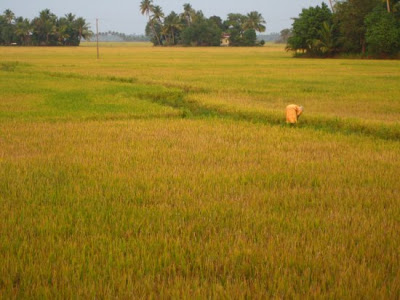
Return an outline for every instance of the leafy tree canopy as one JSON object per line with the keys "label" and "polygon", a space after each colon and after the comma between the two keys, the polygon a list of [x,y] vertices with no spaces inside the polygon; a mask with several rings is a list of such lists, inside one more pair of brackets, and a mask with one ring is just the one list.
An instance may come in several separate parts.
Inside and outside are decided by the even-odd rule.
{"label": "leafy tree canopy", "polygon": [[35,17],[31,22],[29,19],[21,17],[15,17],[15,14],[9,10],[4,11],[3,15],[0,16],[0,44],[3,45],[17,44],[22,45],[32,45],[73,46],[78,46],[82,38],[86,39],[90,39],[92,33],[89,28],[89,25],[84,18],[77,18],[71,13],[59,18],[48,9],[45,9],[40,12],[38,17]]}
{"label": "leafy tree canopy", "polygon": [[380,57],[394,56],[400,54],[400,0],[343,0],[336,3],[333,14],[325,4],[303,10],[298,17],[294,19],[290,36],[287,43],[287,49],[297,52],[300,51],[310,56],[331,56],[343,53],[358,53],[371,56]]}
{"label": "leafy tree canopy", "polygon": [[229,14],[227,20],[222,20],[219,16],[205,17],[202,11],[194,9],[191,5],[187,3],[183,5],[183,12],[179,14],[172,12],[168,16],[161,15],[156,18],[156,10],[152,0],[143,0],[140,6],[140,10],[142,14],[147,16],[149,20],[146,27],[146,35],[150,37],[154,45],[166,45],[171,46],[175,45],[198,46],[219,46],[221,43],[221,38],[223,33],[229,36],[231,46],[255,46],[260,44],[257,41],[256,31],[260,32],[264,32],[266,28],[265,26],[266,22],[260,13],[253,11],[246,15],[235,13]]}
{"label": "leafy tree canopy", "polygon": [[378,6],[371,13],[367,15],[365,19],[366,31],[366,40],[368,53],[373,55],[382,56],[392,55],[397,53],[400,48],[400,27],[394,15],[389,13],[383,8]]}
{"label": "leafy tree canopy", "polygon": [[318,52],[314,45],[314,41],[321,39],[321,32],[323,29],[323,24],[326,23],[329,27],[333,21],[332,17],[332,13],[326,4],[323,2],[321,6],[311,7],[307,9],[303,9],[298,18],[295,18],[292,27],[292,36],[288,38],[288,44],[287,49],[296,51],[299,50],[308,52],[312,54],[317,54]]}

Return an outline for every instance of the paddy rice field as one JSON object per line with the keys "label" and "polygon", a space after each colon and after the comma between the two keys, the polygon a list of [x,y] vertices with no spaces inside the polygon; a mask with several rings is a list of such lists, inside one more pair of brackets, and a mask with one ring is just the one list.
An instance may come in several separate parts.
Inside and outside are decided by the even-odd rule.
{"label": "paddy rice field", "polygon": [[[80,298],[213,299],[317,298],[340,299],[399,299],[400,292],[400,60],[324,59],[295,59],[279,45],[251,48],[159,48],[144,44],[105,43],[100,45],[100,60],[96,59],[95,45],[88,43],[76,48],[36,47],[0,47],[0,299]],[[285,125],[284,108],[291,103],[301,104],[306,108],[297,126]]]}

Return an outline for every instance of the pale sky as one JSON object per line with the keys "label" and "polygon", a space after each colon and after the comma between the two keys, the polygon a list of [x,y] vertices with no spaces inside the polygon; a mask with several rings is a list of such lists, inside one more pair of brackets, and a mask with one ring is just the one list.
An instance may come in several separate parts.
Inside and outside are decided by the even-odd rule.
{"label": "pale sky", "polygon": [[[0,0],[0,11],[2,12],[6,9],[11,9],[17,17],[22,16],[31,19],[37,16],[41,10],[48,8],[52,12],[59,17],[71,12],[78,17],[84,17],[92,26],[93,32],[97,17],[99,20],[99,31],[103,32],[109,30],[121,32],[128,34],[143,34],[147,19],[139,13],[140,0],[116,0],[112,1],[96,0]],[[173,1],[163,0],[154,0],[154,4],[161,6],[165,14],[174,11],[178,13],[182,12],[184,3],[190,3],[195,10],[202,10],[206,17],[216,15],[225,20],[228,13],[238,13],[245,14],[255,10],[262,14],[267,22],[267,29],[266,33],[278,32],[283,29],[291,27],[292,22],[291,17],[297,17],[303,8],[319,5],[323,2],[330,3],[326,0],[255,0],[238,1],[220,0],[177,0]]]}

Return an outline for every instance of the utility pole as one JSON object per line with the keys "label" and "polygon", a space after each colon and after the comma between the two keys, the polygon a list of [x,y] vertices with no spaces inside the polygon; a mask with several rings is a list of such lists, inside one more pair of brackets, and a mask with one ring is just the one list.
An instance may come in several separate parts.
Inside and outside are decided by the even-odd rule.
{"label": "utility pole", "polygon": [[96,18],[96,31],[97,47],[97,59],[99,59],[99,39],[98,24],[98,18]]}

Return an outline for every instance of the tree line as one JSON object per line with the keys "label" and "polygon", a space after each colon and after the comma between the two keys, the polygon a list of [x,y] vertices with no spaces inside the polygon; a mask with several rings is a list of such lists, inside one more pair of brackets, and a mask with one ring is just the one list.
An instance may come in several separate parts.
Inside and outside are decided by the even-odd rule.
{"label": "tree line", "polygon": [[82,39],[89,39],[94,34],[89,30],[89,25],[84,18],[76,16],[70,13],[64,16],[59,18],[48,9],[40,11],[39,16],[31,20],[21,17],[16,17],[11,10],[7,9],[0,17],[0,45],[9,45],[16,44],[20,45],[47,46],[78,46]]}
{"label": "tree line", "polygon": [[301,55],[305,55],[313,57],[330,57],[342,54],[360,54],[364,56],[381,57],[393,57],[399,54],[400,50],[400,0],[346,0],[338,1],[331,9],[324,3],[320,6],[303,9],[297,18],[295,18],[290,32],[285,31],[287,42],[287,50],[292,50]]}
{"label": "tree line", "polygon": [[111,41],[120,42],[118,41],[127,42],[148,42],[149,38],[145,35],[127,34],[114,31],[109,31],[105,32],[99,32],[99,41]]}
{"label": "tree line", "polygon": [[153,0],[142,0],[140,7],[141,14],[148,17],[148,20],[145,33],[156,46],[171,46],[175,45],[196,46],[221,46],[221,38],[223,34],[231,46],[255,46],[263,44],[263,41],[257,41],[257,37],[256,32],[264,32],[266,22],[261,14],[256,11],[253,11],[246,15],[235,13],[228,14],[228,18],[224,21],[218,16],[213,16],[209,18],[205,17],[201,10],[196,10],[188,3],[183,5],[183,11],[179,14],[173,11],[166,16],[161,7],[153,4]]}

